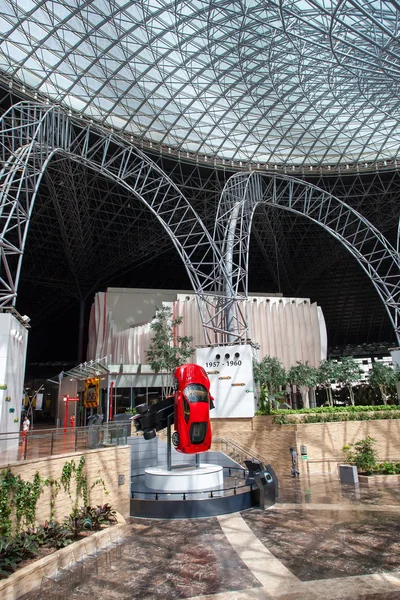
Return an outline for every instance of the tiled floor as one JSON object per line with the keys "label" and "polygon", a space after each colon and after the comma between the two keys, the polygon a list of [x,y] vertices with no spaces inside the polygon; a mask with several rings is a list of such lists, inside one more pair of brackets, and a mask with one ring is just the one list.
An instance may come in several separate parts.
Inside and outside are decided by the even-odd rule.
{"label": "tiled floor", "polygon": [[[259,600],[269,598],[283,600],[400,600],[400,488],[383,488],[379,489],[341,484],[331,476],[314,475],[307,479],[293,480],[288,476],[280,481],[280,502],[271,509],[263,512],[256,509],[216,518],[170,521],[142,519],[132,519],[127,530],[127,537],[120,557],[114,561],[99,559],[91,577],[90,563],[83,581],[69,593],[68,597],[75,600],[94,598],[98,600],[172,600],[180,598],[195,600]],[[29,595],[29,600],[49,597],[48,588],[44,587],[39,593]]]}

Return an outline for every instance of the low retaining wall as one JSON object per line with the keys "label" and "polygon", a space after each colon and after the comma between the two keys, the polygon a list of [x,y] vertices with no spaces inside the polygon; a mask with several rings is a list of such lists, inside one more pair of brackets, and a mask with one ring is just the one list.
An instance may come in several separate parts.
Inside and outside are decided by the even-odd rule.
{"label": "low retaining wall", "polygon": [[[130,446],[120,446],[76,452],[10,464],[9,466],[14,475],[20,475],[23,480],[32,481],[36,471],[44,478],[60,479],[64,464],[73,460],[77,466],[82,455],[85,457],[85,472],[87,476],[90,504],[94,505],[108,503],[124,517],[129,517],[130,477]],[[55,520],[61,521],[71,513],[72,505],[71,499],[61,486],[55,505]],[[50,490],[47,486],[43,491],[38,501],[36,515],[37,522],[41,524],[50,519]],[[74,499],[75,489],[75,483],[72,479],[71,488],[71,495]],[[99,479],[103,479],[105,490],[102,484],[97,484],[91,489],[92,485]],[[119,475],[123,475],[124,483],[119,480]]]}
{"label": "low retaining wall", "polygon": [[371,476],[363,475],[359,475],[359,483],[366,484],[369,486],[395,486],[400,487],[400,475],[369,475]]}
{"label": "low retaining wall", "polygon": [[45,577],[50,577],[56,574],[59,569],[79,560],[85,556],[106,548],[113,543],[122,542],[126,525],[125,519],[119,516],[119,523],[104,530],[97,532],[86,538],[78,541],[45,557],[33,562],[29,565],[16,571],[9,578],[0,581],[0,598],[3,600],[16,600],[21,596],[39,587]]}
{"label": "low retaining wall", "polygon": [[299,460],[301,472],[337,472],[337,465],[346,461],[346,456],[343,451],[343,446],[349,445],[370,436],[376,440],[376,447],[379,463],[400,456],[400,420],[389,420],[354,421],[308,424],[279,425],[273,424],[273,416],[258,416],[253,418],[239,419],[211,419],[213,438],[222,437],[229,438],[253,450],[255,455],[263,458],[266,463],[270,463],[279,477],[290,473],[291,465],[290,447],[296,447],[299,453],[302,445],[307,448],[308,461]]}

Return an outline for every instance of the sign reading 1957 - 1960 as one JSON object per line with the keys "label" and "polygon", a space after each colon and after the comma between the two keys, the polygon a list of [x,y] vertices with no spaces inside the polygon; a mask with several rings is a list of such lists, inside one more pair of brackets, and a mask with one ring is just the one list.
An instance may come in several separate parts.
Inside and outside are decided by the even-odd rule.
{"label": "sign reading 1957 - 1960", "polygon": [[233,360],[226,360],[225,358],[225,362],[219,361],[209,361],[205,363],[205,368],[223,367],[226,366],[240,366],[243,364],[241,359]]}
{"label": "sign reading 1957 - 1960", "polygon": [[211,383],[210,391],[215,400],[215,407],[210,414],[211,418],[224,417],[249,417],[254,416],[255,408],[252,360],[252,349],[250,345],[234,345],[209,348],[198,348],[196,352],[196,362],[206,370]]}

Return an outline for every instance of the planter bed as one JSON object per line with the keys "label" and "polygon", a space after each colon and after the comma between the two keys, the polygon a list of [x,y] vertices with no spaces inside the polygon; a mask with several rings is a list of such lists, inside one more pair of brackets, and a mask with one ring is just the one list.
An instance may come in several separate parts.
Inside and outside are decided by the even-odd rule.
{"label": "planter bed", "polygon": [[359,475],[359,483],[361,483],[369,485],[396,486],[400,487],[400,474],[392,475]]}
{"label": "planter bed", "polygon": [[[278,412],[276,411],[271,415],[272,421],[275,425],[290,425],[332,423],[385,420],[396,419],[400,419],[400,410],[396,409],[392,409],[383,411],[380,410],[372,411],[365,410],[361,411],[351,411],[343,412],[337,411],[333,412],[299,413],[293,413],[282,409]],[[282,418],[287,421],[282,423],[278,421]]]}
{"label": "planter bed", "polygon": [[125,519],[120,515],[118,515],[118,523],[95,533],[37,560],[34,560],[26,566],[19,569],[6,579],[0,581],[0,598],[3,600],[16,600],[21,596],[39,587],[44,577],[50,577],[56,574],[59,569],[79,560],[84,556],[106,548],[110,543],[114,543],[121,539],[126,525]]}

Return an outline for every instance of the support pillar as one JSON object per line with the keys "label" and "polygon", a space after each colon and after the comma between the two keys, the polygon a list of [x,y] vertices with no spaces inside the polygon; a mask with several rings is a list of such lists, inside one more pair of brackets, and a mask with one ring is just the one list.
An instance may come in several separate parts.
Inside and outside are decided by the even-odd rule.
{"label": "support pillar", "polygon": [[23,393],[23,385],[25,372],[28,332],[27,328],[11,313],[0,313],[0,433],[9,432],[16,432],[12,440],[0,441],[0,451],[14,449],[18,449]]}
{"label": "support pillar", "polygon": [[[396,367],[400,368],[400,347],[396,347],[398,348],[391,349],[391,355],[394,368],[395,367]],[[400,405],[400,382],[397,382],[396,385],[397,390],[398,402]]]}

